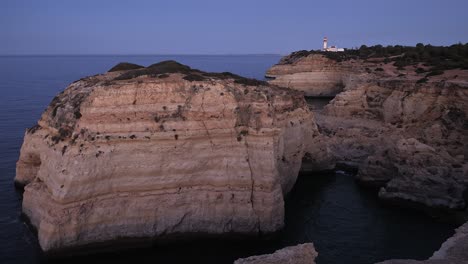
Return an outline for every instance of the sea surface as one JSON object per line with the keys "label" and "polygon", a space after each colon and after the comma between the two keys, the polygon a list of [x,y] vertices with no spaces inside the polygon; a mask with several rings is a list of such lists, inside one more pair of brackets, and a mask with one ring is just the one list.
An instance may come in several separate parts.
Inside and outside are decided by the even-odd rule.
{"label": "sea surface", "polygon": [[[283,233],[274,241],[231,241],[208,240],[155,246],[147,249],[121,250],[111,253],[54,260],[55,263],[231,263],[236,259],[255,254],[270,253],[282,247],[312,241],[319,253],[318,264],[332,264],[336,263],[359,264],[373,263],[390,258],[406,258],[425,259],[438,249],[441,243],[453,234],[455,226],[437,221],[420,213],[382,205],[378,201],[375,192],[359,188],[354,182],[352,175],[338,171],[331,174],[315,174],[301,175],[295,187],[286,200],[286,226]],[[163,56],[150,55],[140,56],[0,56],[0,263],[34,263],[47,262],[41,257],[36,238],[21,217],[21,193],[13,187],[15,166],[26,128],[33,126],[53,97],[73,81],[85,76],[103,73],[119,62],[123,61],[147,65],[164,60],[172,59],[201,70],[221,72],[228,71],[248,77],[262,79],[266,70],[281,59],[279,55],[205,56]],[[314,99],[308,101],[320,108],[325,104]]]}

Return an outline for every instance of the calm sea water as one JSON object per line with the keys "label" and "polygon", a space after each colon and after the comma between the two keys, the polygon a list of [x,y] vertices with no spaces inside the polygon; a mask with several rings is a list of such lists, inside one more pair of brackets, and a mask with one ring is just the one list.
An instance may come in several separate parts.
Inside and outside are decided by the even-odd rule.
{"label": "calm sea water", "polygon": [[[348,263],[365,264],[391,258],[410,258],[423,259],[429,257],[443,241],[453,234],[453,225],[439,223],[421,214],[396,208],[384,207],[378,203],[375,193],[360,189],[355,185],[351,175],[339,172],[331,175],[302,175],[286,202],[286,227],[282,235],[276,240],[268,242],[243,242],[203,241],[160,246],[147,249],[130,250],[58,260],[57,263],[213,263],[231,263],[235,259],[255,254],[270,253],[281,247],[310,241],[314,243],[319,253],[318,264]],[[117,63],[124,61],[147,65],[164,60],[173,59],[192,67],[207,71],[228,71],[248,77],[262,79],[266,70],[281,59],[276,55],[246,55],[242,56],[40,56],[0,57],[0,263],[35,263],[44,262],[39,253],[36,239],[21,219],[21,195],[13,187],[15,168],[25,129],[34,125],[53,97],[73,81],[85,76],[104,72]]]}

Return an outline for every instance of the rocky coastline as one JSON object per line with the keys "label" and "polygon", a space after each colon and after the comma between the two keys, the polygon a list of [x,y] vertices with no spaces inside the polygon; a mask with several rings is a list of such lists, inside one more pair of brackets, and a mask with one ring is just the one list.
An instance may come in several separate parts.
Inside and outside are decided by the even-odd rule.
{"label": "rocky coastline", "polygon": [[[468,70],[455,69],[446,71],[442,74],[425,77],[420,71],[422,65],[398,67],[383,60],[364,60],[356,59],[337,61],[315,53],[302,55],[297,53],[293,53],[268,70],[266,76],[272,78],[269,82],[304,92],[312,96],[336,95],[323,110],[314,112],[319,130],[325,139],[339,168],[357,171],[356,180],[360,184],[377,188],[379,198],[386,202],[425,211],[461,223],[467,221],[468,183],[468,103]],[[443,246],[428,261],[392,260],[381,263],[466,263],[468,259],[466,252],[466,223]],[[335,87],[342,87],[341,92]]]}
{"label": "rocky coastline", "polygon": [[324,169],[334,165],[325,163],[328,149],[320,142],[320,133],[301,93],[228,73],[206,73],[172,61],[166,61],[146,67],[124,64],[118,65],[107,73],[85,78],[73,83],[53,100],[42,116],[37,125],[26,132],[17,167],[16,182],[18,186],[24,186],[23,211],[37,231],[40,246],[44,252],[56,253],[62,250],[119,240],[156,240],[174,237],[223,236],[263,236],[274,233],[282,228],[284,223],[284,197],[294,185],[304,156],[309,159],[309,168]]}
{"label": "rocky coastline", "polygon": [[[266,74],[275,77],[270,83],[286,85],[282,80],[288,79],[289,88],[304,91],[308,94],[322,93],[322,89],[326,89],[330,94],[335,93],[334,85],[343,82],[343,90],[320,112],[315,113],[317,124],[320,131],[324,136],[338,164],[348,167],[354,168],[358,171],[356,179],[363,184],[380,187],[379,196],[383,200],[413,203],[432,208],[452,210],[463,210],[466,206],[466,198],[468,183],[468,117],[468,70],[450,70],[441,75],[429,77],[425,83],[418,82],[423,75],[417,73],[415,66],[409,66],[403,69],[382,61],[371,61],[355,59],[338,62],[319,54],[312,54],[301,57],[294,54],[282,59],[279,64],[272,67]],[[304,81],[301,77],[296,76],[300,73],[315,77],[295,86],[295,80]],[[328,73],[332,68],[340,78],[329,78]],[[325,85],[317,84],[317,79],[328,81]]]}
{"label": "rocky coastline", "polygon": [[[284,226],[284,198],[295,184],[299,171],[329,171],[337,167],[356,171],[356,182],[378,189],[378,196],[382,201],[458,215],[458,222],[467,222],[468,181],[468,70],[450,70],[421,82],[421,76],[414,65],[403,69],[382,61],[352,60],[337,61],[315,53],[302,56],[292,53],[267,71],[268,82],[249,79],[230,73],[207,73],[169,60],[146,67],[128,63],[120,63],[106,73],[79,79],[54,98],[36,125],[26,131],[16,170],[15,185],[23,190],[23,213],[36,230],[41,249],[48,255],[60,255],[68,252],[105,250],[110,246],[148,245],[154,242],[212,237],[219,238],[262,238],[273,236]],[[465,263],[468,259],[465,253],[467,233],[466,223],[428,261],[390,260],[383,263]],[[234,263],[312,263],[317,255],[312,244],[281,249],[273,254],[241,259]],[[311,111],[303,96],[334,98],[322,111]]]}

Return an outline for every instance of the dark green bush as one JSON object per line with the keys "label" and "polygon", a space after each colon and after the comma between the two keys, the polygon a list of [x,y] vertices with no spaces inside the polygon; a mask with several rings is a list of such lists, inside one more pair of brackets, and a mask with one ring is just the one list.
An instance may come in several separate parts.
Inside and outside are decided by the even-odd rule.
{"label": "dark green bush", "polygon": [[110,69],[109,72],[119,71],[126,70],[132,70],[137,69],[144,68],[143,66],[131,63],[125,62],[121,62]]}
{"label": "dark green bush", "polygon": [[267,82],[254,79],[246,78],[229,72],[215,73],[210,73],[201,71],[197,69],[193,69],[188,66],[179,63],[175,61],[169,60],[153,64],[145,68],[140,68],[132,70],[128,70],[117,77],[113,80],[127,80],[139,77],[145,75],[152,77],[163,78],[168,78],[170,73],[178,73],[185,74],[184,79],[190,81],[203,81],[211,78],[224,80],[227,79],[233,79],[235,83],[251,86],[268,85]]}
{"label": "dark green bush", "polygon": [[393,65],[400,69],[410,65],[417,65],[421,63],[427,67],[431,67],[433,69],[442,70],[454,69],[459,68],[464,69],[468,69],[468,44],[456,44],[449,46],[435,46],[419,43],[415,46],[403,46],[399,45],[382,47],[382,45],[369,46],[363,45],[358,49],[347,49],[343,52],[325,52],[320,50],[302,51],[294,52],[280,63],[286,64],[291,63],[302,57],[312,54],[322,54],[328,58],[339,62],[352,59],[361,59],[365,60],[373,58],[383,58],[384,63],[388,63],[393,62]]}
{"label": "dark green bush", "polygon": [[206,80],[206,78],[198,74],[189,74],[182,78],[189,81],[191,82],[194,81],[201,81]]}

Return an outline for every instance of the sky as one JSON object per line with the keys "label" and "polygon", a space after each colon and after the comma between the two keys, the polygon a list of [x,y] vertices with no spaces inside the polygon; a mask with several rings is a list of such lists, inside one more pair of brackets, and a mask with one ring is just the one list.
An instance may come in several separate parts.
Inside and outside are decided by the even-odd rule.
{"label": "sky", "polygon": [[437,45],[448,45],[460,42],[468,43],[468,0],[333,0],[329,1],[299,0],[129,0],[0,0],[0,55],[34,55],[133,54],[285,54],[298,50],[321,49],[323,36],[327,36],[330,44],[348,48],[377,44],[388,45],[414,45],[418,43]]}

